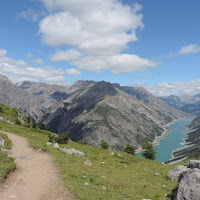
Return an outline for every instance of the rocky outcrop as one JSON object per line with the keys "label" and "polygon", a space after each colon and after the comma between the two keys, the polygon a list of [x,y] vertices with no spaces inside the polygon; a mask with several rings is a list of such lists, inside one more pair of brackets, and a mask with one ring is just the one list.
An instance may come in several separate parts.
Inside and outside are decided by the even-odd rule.
{"label": "rocky outcrop", "polygon": [[192,169],[186,172],[182,173],[179,179],[178,188],[176,193],[175,196],[174,200],[200,200],[200,170],[198,169]]}
{"label": "rocky outcrop", "polygon": [[187,168],[183,166],[178,166],[173,170],[170,171],[171,175],[170,177],[178,178],[178,186],[174,194],[173,200],[200,200],[200,171],[199,167],[200,161],[191,160],[189,164],[188,163],[188,168]]}
{"label": "rocky outcrop", "polygon": [[183,172],[187,172],[188,170],[188,168],[184,166],[180,165],[177,166],[168,173],[166,177],[170,179],[171,180],[178,180],[180,176]]}

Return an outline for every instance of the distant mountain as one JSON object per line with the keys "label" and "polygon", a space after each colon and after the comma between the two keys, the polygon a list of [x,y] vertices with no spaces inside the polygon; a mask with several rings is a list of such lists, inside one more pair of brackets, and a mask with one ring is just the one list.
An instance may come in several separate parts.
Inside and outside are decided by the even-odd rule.
{"label": "distant mountain", "polygon": [[200,94],[192,96],[177,96],[173,95],[166,97],[159,97],[161,100],[167,103],[173,107],[181,110],[185,112],[191,113],[198,116],[200,115]]}
{"label": "distant mountain", "polygon": [[155,97],[145,90],[136,88],[137,98],[132,94],[120,86],[115,84],[111,84],[103,81],[102,82],[84,81],[79,81],[68,89],[69,97],[62,102],[55,103],[45,111],[44,115],[40,117],[40,121],[41,121],[50,126],[53,132],[71,132],[71,139],[75,141],[79,141],[98,147],[102,139],[108,141],[112,149],[122,149],[129,142],[138,147],[142,144],[145,137],[150,141],[153,141],[156,137],[161,135],[165,124],[182,117],[189,116],[185,113],[177,110]]}
{"label": "distant mountain", "polygon": [[8,78],[0,74],[0,103],[4,104],[11,107],[15,108],[22,112],[23,113],[21,114],[33,116],[31,117],[36,118],[41,114],[44,109],[43,108],[40,104],[34,97],[34,96],[27,92],[20,89],[15,85],[11,82],[10,82]]}
{"label": "distant mountain", "polygon": [[55,85],[50,85],[45,83],[33,82],[29,81],[25,81],[21,83],[18,83],[17,85],[20,89],[30,93],[37,99],[44,108],[48,108],[49,107],[54,103],[64,100],[68,98],[68,94],[66,92],[67,88],[65,86]]}

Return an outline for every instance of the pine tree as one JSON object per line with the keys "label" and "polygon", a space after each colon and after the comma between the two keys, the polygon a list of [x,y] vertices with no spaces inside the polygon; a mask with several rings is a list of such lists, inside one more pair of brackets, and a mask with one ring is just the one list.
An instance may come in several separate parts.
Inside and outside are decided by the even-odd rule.
{"label": "pine tree", "polygon": [[142,146],[142,147],[144,151],[143,150],[142,155],[146,158],[151,160],[155,160],[156,156],[156,150],[154,148],[153,144],[147,141],[147,139],[145,139],[144,142],[145,142]]}

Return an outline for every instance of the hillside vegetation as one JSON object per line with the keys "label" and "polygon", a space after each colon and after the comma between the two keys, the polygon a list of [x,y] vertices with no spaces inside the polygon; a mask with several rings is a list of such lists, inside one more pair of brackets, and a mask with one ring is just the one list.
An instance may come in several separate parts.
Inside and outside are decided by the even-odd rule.
{"label": "hillside vegetation", "polygon": [[[127,199],[140,200],[144,198],[158,200],[170,199],[166,195],[170,195],[172,191],[177,185],[177,181],[171,181],[166,179],[166,175],[170,169],[174,168],[174,165],[162,165],[161,163],[141,158],[122,152],[113,151],[114,155],[110,155],[111,150],[104,150],[100,148],[81,144],[70,141],[66,144],[60,145],[61,147],[72,148],[85,152],[85,156],[80,156],[70,155],[63,152],[50,146],[46,146],[46,142],[48,141],[48,131],[44,131],[27,127],[27,124],[15,125],[8,123],[4,121],[0,121],[0,131],[7,131],[27,138],[31,147],[44,150],[51,154],[59,168],[66,186],[73,192],[79,200],[95,200],[99,199],[108,200]],[[4,114],[0,113],[6,118],[5,113],[7,113],[7,120],[15,120],[20,119],[13,110],[8,107],[4,107]],[[0,159],[0,168],[3,161],[4,160]],[[160,175],[155,175],[156,172]]]}

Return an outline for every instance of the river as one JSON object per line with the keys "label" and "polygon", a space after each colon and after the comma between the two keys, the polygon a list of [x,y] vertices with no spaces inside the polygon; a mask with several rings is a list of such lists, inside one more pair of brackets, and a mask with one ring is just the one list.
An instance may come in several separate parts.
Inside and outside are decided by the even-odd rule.
{"label": "river", "polygon": [[[158,146],[157,144],[155,147],[157,153],[156,156],[156,161],[163,162],[170,160],[172,157],[171,155],[173,151],[180,147],[182,147],[184,142],[184,139],[188,137],[184,133],[189,130],[187,126],[188,125],[189,125],[194,118],[186,118],[175,122],[175,123],[169,126],[170,130],[166,138],[161,139]],[[136,155],[142,157],[141,153],[139,153]]]}

